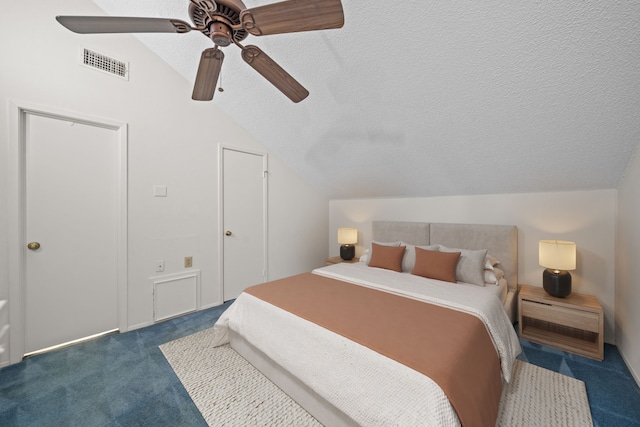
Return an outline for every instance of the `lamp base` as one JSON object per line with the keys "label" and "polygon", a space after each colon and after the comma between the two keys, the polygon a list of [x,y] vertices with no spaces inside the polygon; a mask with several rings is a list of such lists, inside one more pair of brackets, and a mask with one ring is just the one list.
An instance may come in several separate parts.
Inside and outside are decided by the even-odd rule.
{"label": "lamp base", "polygon": [[543,288],[549,295],[554,297],[563,298],[571,294],[571,276],[568,271],[560,270],[546,269],[543,273]]}
{"label": "lamp base", "polygon": [[351,260],[354,258],[355,254],[355,245],[351,245],[345,244],[347,245],[341,245],[340,250],[340,257],[344,260]]}

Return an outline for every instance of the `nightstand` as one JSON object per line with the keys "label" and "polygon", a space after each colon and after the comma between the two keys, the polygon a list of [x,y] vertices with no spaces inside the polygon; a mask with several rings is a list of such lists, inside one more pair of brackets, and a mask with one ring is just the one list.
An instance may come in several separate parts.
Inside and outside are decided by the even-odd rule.
{"label": "nightstand", "polygon": [[596,297],[577,293],[573,293],[565,298],[558,298],[550,296],[540,287],[521,285],[518,298],[518,307],[519,333],[522,338],[590,358],[602,361],[604,356],[603,335],[604,316],[602,308]]}
{"label": "nightstand", "polygon": [[354,263],[359,262],[359,258],[355,257],[351,260],[344,260],[339,256],[333,256],[335,257],[330,257],[325,259],[325,266],[341,263]]}

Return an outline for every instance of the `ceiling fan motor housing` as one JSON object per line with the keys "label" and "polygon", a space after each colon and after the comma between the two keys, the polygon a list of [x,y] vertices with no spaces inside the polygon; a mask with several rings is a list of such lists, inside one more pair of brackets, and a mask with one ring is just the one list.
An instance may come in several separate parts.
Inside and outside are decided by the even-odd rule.
{"label": "ceiling fan motor housing", "polygon": [[233,39],[238,42],[244,40],[248,34],[245,29],[232,30],[229,25],[236,25],[240,24],[240,12],[247,7],[239,0],[216,0],[217,9],[210,13],[193,3],[189,3],[189,16],[196,27],[203,28],[202,33],[211,39],[217,46],[228,46],[232,41],[228,35],[230,32]]}

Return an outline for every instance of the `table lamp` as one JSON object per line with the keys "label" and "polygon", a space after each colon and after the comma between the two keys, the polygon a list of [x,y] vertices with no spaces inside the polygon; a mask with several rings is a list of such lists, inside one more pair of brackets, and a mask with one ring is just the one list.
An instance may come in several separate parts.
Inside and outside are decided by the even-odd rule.
{"label": "table lamp", "polygon": [[556,297],[563,298],[567,296],[571,293],[571,275],[567,270],[576,270],[576,245],[574,242],[558,240],[539,240],[539,265],[546,268],[543,274],[543,289],[550,295]]}
{"label": "table lamp", "polygon": [[358,233],[356,228],[338,228],[338,243],[341,244],[340,251],[340,257],[344,260],[352,260],[355,255],[355,245],[357,242],[357,235]]}

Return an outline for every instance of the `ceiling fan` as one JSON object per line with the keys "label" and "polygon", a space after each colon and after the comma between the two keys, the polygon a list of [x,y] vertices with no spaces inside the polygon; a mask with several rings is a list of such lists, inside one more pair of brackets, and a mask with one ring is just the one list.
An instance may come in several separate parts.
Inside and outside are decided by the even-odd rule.
{"label": "ceiling fan", "polygon": [[341,0],[289,0],[248,9],[240,0],[190,0],[188,12],[194,26],[184,21],[176,19],[129,17],[89,16],[57,16],[56,20],[65,27],[74,32],[83,34],[106,33],[186,33],[193,30],[199,31],[212,40],[215,46],[202,52],[191,99],[204,101],[212,100],[225,54],[218,47],[225,47],[233,43],[241,49],[241,56],[247,63],[295,103],[300,102],[310,94],[307,90],[257,46],[239,44],[250,34],[256,36],[339,28],[345,23]]}

